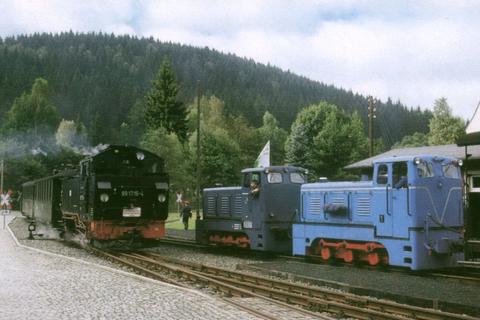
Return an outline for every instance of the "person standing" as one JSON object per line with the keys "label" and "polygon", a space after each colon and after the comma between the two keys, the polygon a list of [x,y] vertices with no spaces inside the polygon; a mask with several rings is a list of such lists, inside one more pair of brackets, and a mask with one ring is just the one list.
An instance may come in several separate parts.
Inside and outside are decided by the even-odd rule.
{"label": "person standing", "polygon": [[184,207],[183,205],[181,216],[182,214],[182,221],[184,225],[184,230],[188,230],[189,219],[190,219],[192,215],[190,203],[188,200],[184,201]]}

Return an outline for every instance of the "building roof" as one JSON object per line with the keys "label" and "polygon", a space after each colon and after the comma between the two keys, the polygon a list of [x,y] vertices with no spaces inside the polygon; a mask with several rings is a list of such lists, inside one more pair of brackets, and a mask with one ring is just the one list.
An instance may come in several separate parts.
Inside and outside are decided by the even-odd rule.
{"label": "building roof", "polygon": [[286,165],[288,166],[276,166],[262,167],[248,168],[244,169],[241,171],[242,173],[253,172],[262,172],[267,170],[274,171],[296,172],[299,172],[297,171],[303,172],[307,170],[305,169],[300,167],[290,166]]}
{"label": "building roof", "polygon": [[[405,156],[426,155],[432,155],[449,156],[465,160],[465,147],[461,147],[454,144],[447,145],[430,146],[420,147],[416,147],[393,149],[384,153],[357,162],[349,165],[344,168],[347,169],[358,169],[372,167],[375,160],[382,158]],[[480,144],[475,146],[469,146],[467,150],[469,155],[469,159],[480,159]]]}

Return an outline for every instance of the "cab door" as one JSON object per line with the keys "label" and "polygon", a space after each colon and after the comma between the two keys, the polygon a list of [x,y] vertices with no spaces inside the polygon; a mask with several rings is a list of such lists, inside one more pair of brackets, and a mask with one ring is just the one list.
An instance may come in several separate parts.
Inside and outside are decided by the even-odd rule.
{"label": "cab door", "polygon": [[89,160],[81,162],[80,182],[79,199],[79,211],[83,218],[87,217],[89,210],[89,188],[90,172],[89,174],[90,166]]}
{"label": "cab door", "polygon": [[392,199],[393,201],[392,186],[392,163],[379,163],[376,167],[376,173],[374,176],[375,180],[375,186],[372,198],[373,205],[372,208],[374,214],[377,218],[376,224],[376,235],[380,237],[392,237],[393,233],[393,223],[392,212],[393,206]]}
{"label": "cab door", "polygon": [[[251,172],[246,175],[244,179],[244,186],[248,186],[247,206],[248,210],[245,219],[246,220],[252,221],[252,226],[254,229],[258,229],[261,227],[262,219],[262,205],[264,196],[262,190],[262,181],[260,172]],[[253,184],[257,184],[259,192],[253,192]]]}
{"label": "cab door", "polygon": [[410,195],[408,173],[408,166],[407,162],[396,162],[392,164],[392,187],[391,191],[392,199],[392,208],[391,213],[393,228],[393,236],[399,238],[408,238],[408,232],[411,219],[408,218],[411,216],[409,198]]}

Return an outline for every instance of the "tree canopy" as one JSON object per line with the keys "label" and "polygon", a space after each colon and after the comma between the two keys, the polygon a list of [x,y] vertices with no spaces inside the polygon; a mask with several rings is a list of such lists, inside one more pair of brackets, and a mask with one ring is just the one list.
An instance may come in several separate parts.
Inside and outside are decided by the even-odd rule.
{"label": "tree canopy", "polygon": [[326,176],[330,178],[336,179],[344,177],[346,173],[343,171],[343,167],[348,164],[366,157],[368,152],[367,143],[362,122],[357,114],[349,114],[341,110],[334,105],[322,101],[320,104],[310,106],[299,113],[293,125],[285,146],[286,152],[286,161],[291,164],[307,168],[312,172],[315,177]]}
{"label": "tree canopy", "polygon": [[[278,68],[210,49],[156,41],[152,38],[141,38],[100,33],[80,33],[69,32],[57,34],[40,33],[0,39],[0,111],[6,112],[10,109],[13,101],[30,88],[35,79],[41,77],[47,80],[51,89],[51,102],[57,106],[61,119],[78,120],[86,125],[92,143],[111,143],[116,141],[121,124],[127,123],[129,140],[138,142],[145,131],[134,116],[130,117],[134,112],[138,116],[138,106],[145,106],[143,99],[149,92],[165,57],[170,61],[177,83],[181,84],[178,89],[178,100],[187,104],[194,100],[198,80],[206,97],[214,95],[224,102],[226,115],[243,116],[250,127],[262,127],[263,116],[267,110],[277,119],[279,128],[289,130],[298,112],[307,106],[324,100],[349,113],[356,111],[365,125],[367,121],[367,100],[364,96],[317,81],[313,81]],[[377,120],[375,124],[376,137],[382,137],[387,148],[407,135],[417,132],[427,133],[431,111],[415,108],[408,108],[401,103],[388,100],[377,104]]]}
{"label": "tree canopy", "polygon": [[429,123],[430,133],[429,131],[428,141],[430,145],[452,144],[463,134],[465,133],[465,122],[461,118],[452,116],[451,109],[447,102],[446,98],[441,97],[435,101],[433,116]]}
{"label": "tree canopy", "polygon": [[24,93],[19,97],[15,99],[12,106],[7,115],[7,120],[4,125],[8,132],[13,133],[32,133],[36,135],[45,132],[53,132],[57,127],[59,120],[57,109],[53,104],[51,98],[49,84],[44,78],[37,78],[34,82],[30,93]]}

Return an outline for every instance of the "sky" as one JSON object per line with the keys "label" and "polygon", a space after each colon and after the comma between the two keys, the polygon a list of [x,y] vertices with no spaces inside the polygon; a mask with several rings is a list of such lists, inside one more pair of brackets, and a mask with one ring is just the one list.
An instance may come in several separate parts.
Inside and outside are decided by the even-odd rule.
{"label": "sky", "polygon": [[410,107],[432,108],[436,99],[445,96],[455,115],[470,119],[480,99],[480,1],[391,0],[363,1],[320,0],[316,1],[258,0],[217,1],[213,0],[147,0],[143,1],[117,0],[0,0],[0,37],[39,32],[57,32],[68,31],[128,34],[202,47],[206,47],[267,63],[312,79],[366,95],[371,95],[384,101],[390,97],[394,102],[398,100]]}

